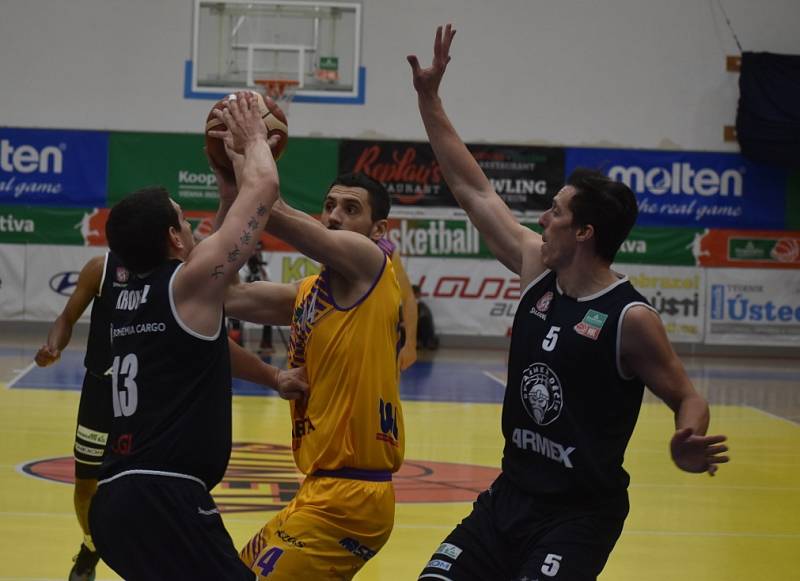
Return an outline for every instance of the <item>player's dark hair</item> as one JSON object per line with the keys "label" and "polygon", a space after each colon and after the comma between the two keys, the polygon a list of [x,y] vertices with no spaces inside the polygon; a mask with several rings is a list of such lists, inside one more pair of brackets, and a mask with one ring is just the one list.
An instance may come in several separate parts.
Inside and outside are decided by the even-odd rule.
{"label": "player's dark hair", "polygon": [[609,263],[613,262],[614,258],[622,243],[628,236],[637,218],[638,208],[635,195],[627,185],[610,179],[600,172],[584,168],[578,168],[571,173],[566,183],[575,188],[576,194],[571,198],[569,207],[573,215],[572,225],[583,226],[591,224],[594,228],[595,248],[598,255]]}
{"label": "player's dark hair", "polygon": [[162,187],[149,187],[129,194],[111,209],[106,225],[106,235],[110,250],[118,256],[126,268],[135,273],[145,273],[152,270],[168,258],[168,238],[169,228],[173,227],[179,231],[181,227],[179,217],[166,189]]}
{"label": "player's dark hair", "polygon": [[387,219],[391,208],[391,197],[387,190],[381,183],[365,174],[360,172],[340,174],[332,183],[331,187],[338,185],[350,187],[359,187],[364,189],[368,192],[371,211],[371,218],[373,223],[379,220]]}

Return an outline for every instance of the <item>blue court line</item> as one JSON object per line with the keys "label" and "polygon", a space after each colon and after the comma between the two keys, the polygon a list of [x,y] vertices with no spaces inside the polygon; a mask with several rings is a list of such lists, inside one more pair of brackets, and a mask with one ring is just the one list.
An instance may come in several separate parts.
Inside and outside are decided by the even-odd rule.
{"label": "blue court line", "polygon": [[[401,398],[405,401],[421,401],[475,403],[501,403],[504,395],[504,387],[501,381],[486,374],[499,378],[505,376],[506,368],[504,363],[475,363],[467,361],[437,361],[420,361],[401,375]],[[80,390],[84,375],[83,360],[84,352],[76,350],[65,351],[59,362],[47,368],[34,367],[18,378],[12,389],[45,389]],[[764,370],[734,370],[718,369],[688,370],[689,376],[695,380],[706,379],[765,381],[786,381],[800,384],[800,371]],[[233,379],[233,391],[234,395],[276,397],[275,391],[242,380]],[[29,349],[0,348],[0,355],[14,355],[32,359],[35,352]],[[275,357],[266,361],[284,368],[286,364],[285,357]]]}
{"label": "blue court line", "polygon": [[[501,374],[505,372],[505,366],[498,364],[484,364],[420,361],[401,375],[401,398],[407,401],[424,401],[498,403],[502,401],[503,389],[499,383],[484,375],[484,371]],[[59,362],[46,368],[34,367],[17,379],[11,389],[54,389],[80,391],[84,377],[83,352],[75,350],[64,351]],[[234,378],[233,385],[233,394],[246,396],[276,396],[275,392],[252,383]],[[286,367],[285,357],[277,357],[267,361],[280,367]],[[19,349],[8,349],[15,355],[23,355]],[[35,351],[29,350],[30,354],[25,353],[25,358],[33,357]],[[5,349],[0,348],[0,355],[4,355]]]}

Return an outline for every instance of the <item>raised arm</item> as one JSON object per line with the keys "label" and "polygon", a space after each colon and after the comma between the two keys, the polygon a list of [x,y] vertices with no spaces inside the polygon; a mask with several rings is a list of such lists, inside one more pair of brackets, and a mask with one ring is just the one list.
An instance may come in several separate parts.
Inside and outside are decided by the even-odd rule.
{"label": "raised arm", "polygon": [[541,236],[521,225],[494,189],[486,176],[459,136],[446,114],[438,93],[439,86],[450,59],[449,50],[456,31],[449,23],[443,30],[441,26],[437,28],[432,66],[424,69],[420,67],[417,56],[413,55],[407,57],[412,69],[414,87],[417,91],[419,110],[430,142],[447,184],[457,200],[486,241],[490,250],[500,262],[515,273],[533,278],[545,269],[540,259]]}
{"label": "raised arm", "polygon": [[267,139],[267,132],[251,93],[243,92],[230,102],[224,111],[215,111],[228,128],[228,132],[216,132],[212,135],[224,139],[227,151],[233,162],[239,192],[229,209],[224,221],[216,232],[198,244],[191,252],[185,266],[176,277],[174,288],[175,298],[179,314],[190,327],[199,333],[213,333],[218,327],[226,288],[253,252],[271,209],[278,197],[278,173]]}
{"label": "raised arm", "polygon": [[728,449],[723,443],[727,437],[720,435],[706,436],[709,423],[709,409],[706,400],[696,391],[668,340],[665,330],[658,315],[648,308],[636,306],[631,308],[625,315],[622,327],[621,352],[622,371],[639,377],[655,395],[661,399],[673,410],[676,430],[671,439],[670,448],[673,461],[681,469],[688,472],[708,472],[711,476],[716,472],[718,464],[728,462],[728,457],[723,455]]}
{"label": "raised arm", "polygon": [[374,242],[362,234],[343,230],[330,230],[310,216],[287,205],[282,199],[275,204],[267,230],[271,233],[293,246],[302,253],[334,270],[350,283],[367,287],[372,284],[383,266],[385,258],[383,253]]}
{"label": "raised arm", "polygon": [[74,325],[82,315],[85,310],[99,292],[105,265],[105,255],[90,259],[81,270],[76,287],[61,313],[54,322],[48,334],[47,341],[37,352],[34,359],[38,366],[45,367],[55,363],[60,357],[61,353],[70,341]]}

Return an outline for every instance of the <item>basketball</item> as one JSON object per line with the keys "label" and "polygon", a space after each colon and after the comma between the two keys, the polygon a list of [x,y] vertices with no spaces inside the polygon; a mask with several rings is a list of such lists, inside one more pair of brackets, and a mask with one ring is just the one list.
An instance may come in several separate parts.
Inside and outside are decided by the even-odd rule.
{"label": "basketball", "polygon": [[[268,131],[268,136],[272,137],[277,134],[280,138],[277,144],[273,149],[273,155],[276,160],[280,158],[288,142],[288,128],[287,119],[284,113],[272,99],[265,100],[258,92],[252,91],[256,97],[257,105],[261,113],[262,118]],[[217,102],[209,112],[206,122],[205,131],[205,143],[209,156],[214,163],[221,168],[232,169],[232,164],[226,153],[223,140],[219,138],[209,136],[208,132],[212,130],[222,131],[226,129],[225,124],[213,114],[214,110],[225,108],[228,101],[235,99],[235,94],[230,94]]]}

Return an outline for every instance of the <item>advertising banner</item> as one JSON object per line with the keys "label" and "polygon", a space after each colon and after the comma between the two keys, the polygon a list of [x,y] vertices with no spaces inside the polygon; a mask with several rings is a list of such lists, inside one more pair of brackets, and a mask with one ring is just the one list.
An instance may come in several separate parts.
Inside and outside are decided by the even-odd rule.
{"label": "advertising banner", "polygon": [[705,270],[700,268],[684,267],[669,267],[623,264],[614,264],[613,269],[628,276],[633,285],[660,314],[669,338],[673,342],[702,343],[704,335],[705,309]]}
{"label": "advertising banner", "polygon": [[109,154],[109,201],[108,206],[112,206],[130,192],[149,186],[164,186],[173,199],[184,208],[215,211],[218,205],[216,179],[203,152],[204,134],[133,133],[115,132],[110,135]]}
{"label": "advertising banner", "polygon": [[20,319],[23,317],[25,296],[24,292],[25,260],[26,247],[21,245],[10,245],[0,244],[0,320]]}
{"label": "advertising banner", "polygon": [[105,242],[104,226],[105,220],[100,223],[100,212],[95,208],[55,208],[36,206],[0,206],[0,243],[8,243],[21,244],[25,243],[67,245],[84,245]]}
{"label": "advertising banner", "polygon": [[270,281],[284,283],[291,283],[296,282],[308,276],[314,275],[320,273],[320,268],[319,264],[301,254],[294,252],[277,251],[265,253],[265,258],[267,262],[267,273]]}
{"label": "advertising banner", "polygon": [[627,263],[684,266],[694,266],[697,262],[698,245],[704,231],[696,228],[680,228],[634,227],[629,236],[622,244],[616,256],[616,263]]}
{"label": "advertising banner", "polygon": [[[383,183],[392,195],[394,206],[457,207],[456,202],[442,177],[440,169],[429,144],[417,142],[341,140],[339,155],[339,172],[362,172]],[[564,150],[560,148],[521,146],[487,145],[467,145],[470,151],[491,182],[496,191],[512,210],[523,212],[539,212],[550,207],[553,196],[563,185],[564,163]]]}
{"label": "advertising banner", "polygon": [[108,138],[107,132],[46,129],[0,128],[0,204],[42,205],[55,206],[106,206]]}
{"label": "advertising banner", "polygon": [[800,270],[708,269],[707,274],[707,317],[705,342],[709,344],[799,346],[800,342]]}
{"label": "advertising banner", "polygon": [[318,214],[322,209],[325,195],[338,173],[339,140],[331,139],[290,137],[285,153],[278,162],[282,198],[293,207],[310,214]]}
{"label": "advertising banner", "polygon": [[[25,305],[24,319],[35,321],[52,321],[59,315],[75,288],[80,271],[90,258],[103,254],[107,249],[100,247],[81,247],[38,245],[27,245],[25,284],[24,285]],[[87,309],[80,320],[88,321],[91,309]]]}
{"label": "advertising banner", "polygon": [[[141,188],[156,185],[164,186],[173,198],[186,210],[216,211],[218,204],[216,179],[203,152],[204,134],[177,134],[130,132],[115,132],[111,134],[109,150],[109,207],[130,192]],[[289,141],[284,155],[278,163],[280,174],[282,195],[292,206],[307,212],[320,212],[326,191],[337,174],[338,140],[302,138],[293,137]]]}
{"label": "advertising banner", "polygon": [[[474,226],[467,219],[400,219],[390,218],[388,227],[387,236],[397,247],[402,256],[473,258],[494,259],[488,247]],[[697,263],[698,241],[705,231],[695,228],[635,228],[621,246],[616,259],[619,263],[656,264],[682,266],[692,266]],[[535,221],[523,220],[525,226],[537,232],[542,230]]]}
{"label": "advertising banner", "polygon": [[566,151],[566,175],[578,167],[587,167],[601,170],[612,179],[625,182],[637,195],[639,207],[638,226],[679,226],[717,228],[785,229],[786,196],[788,175],[786,171],[753,163],[734,153],[715,153],[571,148]]}
{"label": "advertising banner", "polygon": [[768,268],[800,269],[800,232],[794,231],[718,230],[711,230],[702,237],[699,265],[713,267]]}
{"label": "advertising banner", "polygon": [[406,261],[406,270],[412,283],[420,285],[421,297],[433,312],[437,333],[443,334],[505,336],[509,334],[521,293],[519,278],[495,260],[419,258],[411,258]]}
{"label": "advertising banner", "polygon": [[[411,283],[420,285],[422,298],[431,309],[434,317],[437,333],[505,336],[510,330],[520,293],[519,279],[495,260],[425,258],[411,257],[403,260]],[[319,264],[296,252],[267,252],[269,277],[271,281],[289,283],[319,273]]]}

